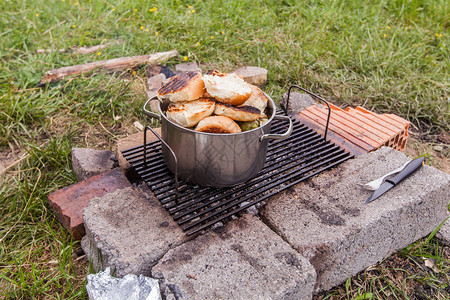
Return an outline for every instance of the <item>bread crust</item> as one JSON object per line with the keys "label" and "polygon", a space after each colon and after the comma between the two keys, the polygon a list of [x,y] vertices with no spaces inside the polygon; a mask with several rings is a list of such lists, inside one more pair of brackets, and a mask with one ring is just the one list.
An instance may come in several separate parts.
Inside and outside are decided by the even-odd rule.
{"label": "bread crust", "polygon": [[181,102],[171,103],[168,107],[166,113],[167,119],[183,127],[192,127],[194,126],[203,119],[211,115],[214,111],[215,107],[215,103],[214,99],[208,98],[204,98],[196,100]]}
{"label": "bread crust", "polygon": [[187,72],[176,75],[170,78],[171,79],[158,90],[158,97],[160,100],[167,99],[172,102],[191,101],[198,99],[204,95],[205,89],[204,81],[200,72]]}
{"label": "bread crust", "polygon": [[240,106],[238,107],[226,104],[221,103],[217,103],[215,107],[214,113],[217,115],[225,116],[230,118],[236,121],[252,121],[257,120],[261,116],[261,112],[259,109],[252,106]]}
{"label": "bread crust", "polygon": [[269,100],[262,90],[258,87],[253,85],[250,85],[252,90],[252,94],[250,96],[242,105],[243,106],[251,106],[256,108],[260,110],[261,116],[262,117],[267,106]]}
{"label": "bread crust", "polygon": [[225,73],[221,73],[217,71],[212,71],[203,76],[203,79],[205,84],[205,88],[208,94],[215,98],[219,102],[231,105],[237,106],[243,104],[250,96],[252,92],[251,88],[244,80],[234,73],[230,74]]}
{"label": "bread crust", "polygon": [[231,119],[227,117],[223,116],[210,116],[200,121],[196,126],[195,130],[202,132],[215,133],[238,133],[242,131],[238,124]]}

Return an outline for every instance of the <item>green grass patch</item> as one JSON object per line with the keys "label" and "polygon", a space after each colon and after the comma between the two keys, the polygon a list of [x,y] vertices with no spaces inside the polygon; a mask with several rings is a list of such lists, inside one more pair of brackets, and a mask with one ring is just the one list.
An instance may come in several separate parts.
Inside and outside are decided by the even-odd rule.
{"label": "green grass patch", "polygon": [[[63,0],[38,1],[0,0],[0,142],[0,149],[19,148],[28,151],[29,157],[1,177],[0,196],[0,258],[0,294],[7,298],[84,298],[83,280],[86,274],[80,271],[70,258],[77,245],[58,224],[47,204],[47,193],[75,182],[70,159],[70,147],[88,145],[99,148],[112,148],[114,142],[135,119],[145,123],[140,111],[146,95],[136,87],[145,81],[145,70],[126,70],[121,74],[87,74],[40,87],[39,82],[45,72],[52,69],[106,59],[177,49],[181,55],[168,61],[169,66],[186,61],[195,61],[203,67],[231,71],[242,65],[260,66],[269,70],[269,79],[264,89],[276,100],[293,84],[298,84],[339,105],[361,105],[381,113],[394,113],[408,119],[421,129],[434,132],[450,131],[449,76],[449,28],[450,12],[447,0],[311,1],[223,1],[125,1]],[[412,297],[407,286],[391,280],[388,270],[398,268],[387,265],[372,276],[349,282],[346,289],[330,292],[329,297],[337,293],[348,298],[381,298],[393,294],[395,298]],[[414,246],[403,251],[403,259],[414,261],[420,256],[433,258],[442,272],[438,276],[430,275],[427,270],[415,277],[404,271],[404,282],[422,282],[433,289],[438,296],[446,295],[442,274],[448,271],[448,258],[434,237],[419,249]],[[84,55],[71,53],[72,48],[103,44],[112,41],[120,42],[92,54]],[[51,53],[38,53],[37,49],[53,49]]]}

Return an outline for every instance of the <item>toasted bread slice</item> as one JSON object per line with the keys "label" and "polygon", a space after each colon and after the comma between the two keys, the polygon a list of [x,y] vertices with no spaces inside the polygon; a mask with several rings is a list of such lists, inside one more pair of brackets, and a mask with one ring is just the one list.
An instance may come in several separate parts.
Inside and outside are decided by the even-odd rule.
{"label": "toasted bread slice", "polygon": [[260,110],[261,116],[262,117],[267,106],[269,100],[267,97],[259,87],[252,85],[251,84],[252,93],[248,99],[241,105],[244,106],[251,106],[256,108]]}
{"label": "toasted bread slice", "polygon": [[249,85],[242,79],[238,75],[234,74],[221,73],[217,71],[212,71],[203,76],[204,81],[206,90],[209,95],[214,98],[218,101],[226,104],[233,105],[237,106],[243,104],[251,95],[252,91]]}
{"label": "toasted bread slice", "polygon": [[196,125],[199,121],[209,116],[214,112],[215,104],[214,99],[208,98],[203,98],[198,100],[171,103],[168,107],[166,114],[167,118],[171,121],[183,127],[192,127]]}
{"label": "toasted bread slice", "polygon": [[199,72],[185,72],[172,77],[171,77],[169,81],[161,87],[158,91],[158,98],[161,100],[165,99],[169,100],[173,102],[190,101],[195,100],[203,96],[205,88],[202,76]]}
{"label": "toasted bread slice", "polygon": [[251,106],[241,106],[237,107],[226,104],[220,103],[216,103],[214,112],[216,115],[220,115],[228,117],[236,121],[253,121],[260,118],[261,112],[259,109]]}
{"label": "toasted bread slice", "polygon": [[238,133],[242,131],[238,124],[231,119],[227,117],[223,116],[210,116],[200,121],[196,127],[195,130],[203,132],[214,133]]}

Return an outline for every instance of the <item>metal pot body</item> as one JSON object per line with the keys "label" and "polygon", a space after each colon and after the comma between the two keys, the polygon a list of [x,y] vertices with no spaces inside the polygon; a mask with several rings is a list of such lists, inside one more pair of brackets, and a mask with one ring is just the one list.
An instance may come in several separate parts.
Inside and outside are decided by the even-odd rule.
{"label": "metal pot body", "polygon": [[[199,132],[182,127],[167,119],[161,108],[161,102],[158,106],[159,108],[161,127],[161,135],[164,142],[162,148],[163,158],[169,170],[184,180],[201,186],[226,187],[247,181],[252,178],[263,168],[266,159],[268,144],[268,139],[280,139],[288,137],[292,131],[292,122],[288,117],[280,116],[275,116],[276,106],[270,98],[268,106],[271,114],[267,123],[258,128],[236,134],[219,134]],[[270,134],[272,120],[281,118],[289,120],[290,124],[288,131],[284,134]],[[151,114],[143,106],[147,114]]]}

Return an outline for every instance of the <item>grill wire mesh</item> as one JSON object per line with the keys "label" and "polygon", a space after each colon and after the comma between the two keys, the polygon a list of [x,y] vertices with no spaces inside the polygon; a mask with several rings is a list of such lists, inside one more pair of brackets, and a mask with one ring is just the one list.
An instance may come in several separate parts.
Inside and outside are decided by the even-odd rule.
{"label": "grill wire mesh", "polygon": [[[164,164],[161,151],[161,144],[159,140],[147,144],[146,151],[147,164],[144,166],[143,156],[144,152],[144,145],[125,150],[121,152],[161,203],[187,235],[192,235],[208,228],[219,222],[224,223],[240,212],[294,185],[333,167],[354,156],[330,141],[325,141],[323,137],[297,120],[293,119],[294,128],[290,137],[284,140],[276,140],[269,142],[268,151],[265,166],[254,178],[236,186],[225,188],[201,187],[179,180],[178,200],[175,195],[175,180],[173,175]],[[281,133],[287,130],[287,123],[273,120],[271,133]],[[287,115],[282,111],[277,109],[277,114]]]}

